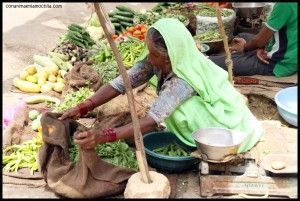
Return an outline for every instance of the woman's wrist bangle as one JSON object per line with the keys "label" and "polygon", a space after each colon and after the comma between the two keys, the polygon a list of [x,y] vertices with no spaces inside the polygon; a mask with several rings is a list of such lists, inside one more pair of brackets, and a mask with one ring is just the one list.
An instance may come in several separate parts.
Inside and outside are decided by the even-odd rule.
{"label": "woman's wrist bangle", "polygon": [[77,107],[79,108],[80,115],[83,116],[87,114],[89,110],[88,107],[89,107],[88,104],[87,104],[83,102],[84,103],[80,103]]}
{"label": "woman's wrist bangle", "polygon": [[117,138],[115,130],[113,128],[110,128],[102,130],[103,133],[106,137],[106,141],[109,142],[113,142],[117,140]]}
{"label": "woman's wrist bangle", "polygon": [[96,106],[96,105],[94,101],[90,98],[88,98],[87,101],[89,101],[91,104],[91,108],[92,106],[91,110],[92,110],[97,107]]}

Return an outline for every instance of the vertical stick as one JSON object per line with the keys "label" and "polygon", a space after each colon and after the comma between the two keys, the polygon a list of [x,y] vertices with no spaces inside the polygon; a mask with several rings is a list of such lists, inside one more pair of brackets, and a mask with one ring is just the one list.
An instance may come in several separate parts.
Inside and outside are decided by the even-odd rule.
{"label": "vertical stick", "polygon": [[228,71],[228,73],[229,81],[233,84],[234,84],[233,79],[233,63],[231,57],[231,53],[229,49],[228,42],[228,38],[225,32],[225,31],[221,15],[220,7],[218,2],[216,10],[217,16],[218,21],[219,29],[220,30],[224,45],[224,47],[226,54],[226,58],[225,63],[227,67]]}
{"label": "vertical stick", "polygon": [[112,49],[118,65],[119,71],[124,81],[128,102],[133,123],[134,131],[134,135],[135,143],[137,151],[136,150],[137,159],[142,178],[145,183],[150,183],[152,182],[150,178],[148,167],[145,154],[143,140],[140,128],[139,120],[137,115],[136,113],[134,101],[133,96],[132,88],[122,61],[121,56],[115,43],[112,38],[112,30],[109,31],[109,28],[111,28],[109,19],[103,9],[100,3],[94,3],[95,10],[105,34]]}

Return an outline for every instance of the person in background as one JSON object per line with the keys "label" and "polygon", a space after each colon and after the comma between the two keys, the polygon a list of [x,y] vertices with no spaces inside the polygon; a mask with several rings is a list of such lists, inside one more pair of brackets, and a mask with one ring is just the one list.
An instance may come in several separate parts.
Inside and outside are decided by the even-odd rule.
{"label": "person in background", "polygon": [[[298,59],[297,55],[298,47],[298,8],[297,3],[281,3],[275,3],[275,4],[267,21],[258,34],[255,35],[243,33],[238,35],[241,37],[234,38],[230,49],[232,52],[233,70],[233,74],[237,76],[266,75],[281,77],[289,76],[295,74],[298,70]],[[225,63],[226,55],[213,55],[208,58],[222,68],[227,70],[227,67]]]}

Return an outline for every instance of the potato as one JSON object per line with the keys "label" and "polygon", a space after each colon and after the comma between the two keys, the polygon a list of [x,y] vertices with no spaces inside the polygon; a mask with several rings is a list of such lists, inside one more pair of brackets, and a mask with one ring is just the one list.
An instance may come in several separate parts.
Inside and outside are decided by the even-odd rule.
{"label": "potato", "polygon": [[26,71],[30,74],[28,75],[34,75],[37,71],[36,67],[33,65],[29,65],[31,66],[26,67]]}
{"label": "potato", "polygon": [[62,93],[64,86],[65,88],[65,84],[60,82],[58,82],[54,84],[53,90],[60,93],[61,91]]}
{"label": "potato", "polygon": [[26,77],[30,75],[29,74],[26,70],[23,70],[20,74],[20,79],[22,80],[26,80]]}
{"label": "potato", "polygon": [[50,74],[48,78],[48,81],[55,83],[57,79],[54,75]]}
{"label": "potato", "polygon": [[53,90],[51,89],[53,88],[50,84],[44,84],[43,86],[42,84],[41,91],[43,93],[47,93]]}
{"label": "potato", "polygon": [[26,77],[26,80],[33,83],[37,83],[38,82],[37,78],[33,75],[30,75]]}
{"label": "potato", "polygon": [[37,84],[41,86],[45,84],[46,83],[46,79],[44,77],[40,77],[39,79],[38,77],[38,81]]}
{"label": "potato", "polygon": [[57,82],[65,83],[65,80],[63,78],[59,77],[57,77]]}

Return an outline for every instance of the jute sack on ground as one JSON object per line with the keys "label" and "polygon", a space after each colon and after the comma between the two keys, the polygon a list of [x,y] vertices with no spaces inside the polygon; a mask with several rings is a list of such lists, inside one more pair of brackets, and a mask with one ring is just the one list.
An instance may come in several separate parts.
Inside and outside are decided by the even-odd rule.
{"label": "jute sack on ground", "polygon": [[135,171],[110,164],[102,160],[96,153],[94,149],[88,150],[80,150],[80,158],[77,164],[75,164],[70,160],[69,155],[70,138],[73,136],[76,131],[83,131],[88,129],[74,120],[68,119],[61,121],[57,118],[62,114],[50,113],[45,113],[41,118],[43,137],[44,143],[39,152],[39,159],[40,169],[43,176],[49,187],[58,194],[65,197],[76,198],[92,198],[116,195],[122,193],[125,189],[127,181],[129,178]]}
{"label": "jute sack on ground", "polygon": [[98,75],[97,71],[90,66],[93,62],[86,62],[84,63],[79,63],[77,64],[66,74],[65,79],[67,84],[63,92],[62,96],[70,91],[75,91],[82,87],[88,87],[96,91],[99,89],[102,84],[102,80],[100,76]]}

